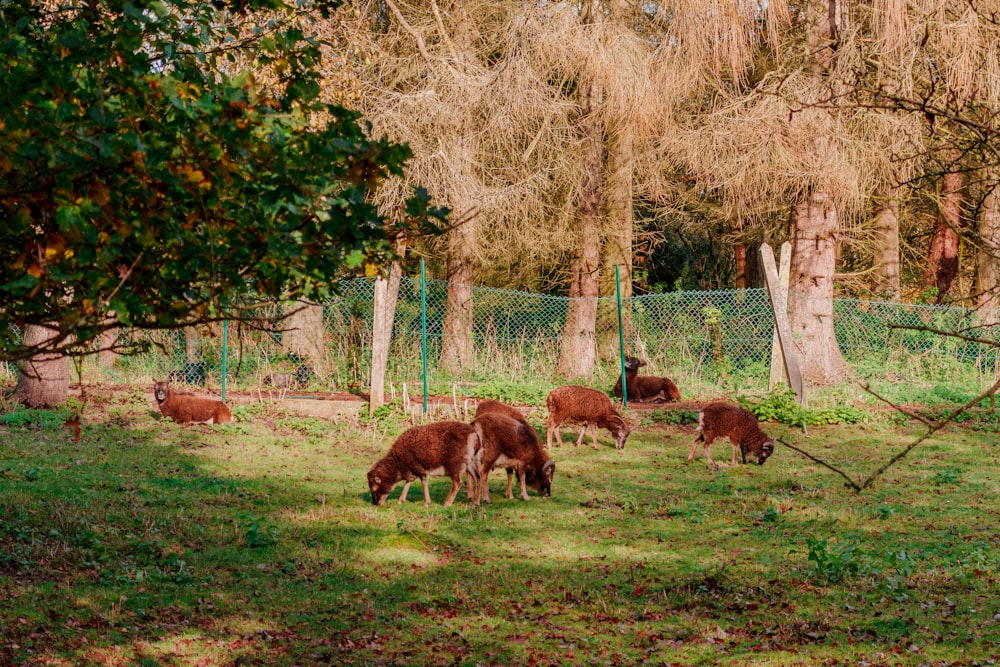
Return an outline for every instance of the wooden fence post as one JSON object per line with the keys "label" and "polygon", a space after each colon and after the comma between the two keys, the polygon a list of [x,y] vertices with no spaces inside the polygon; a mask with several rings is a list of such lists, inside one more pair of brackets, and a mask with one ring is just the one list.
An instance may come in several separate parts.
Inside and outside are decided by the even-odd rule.
{"label": "wooden fence post", "polygon": [[807,398],[793,339],[787,313],[787,299],[779,277],[772,248],[766,243],[761,246],[760,252],[763,262],[768,293],[774,316],[776,331],[787,378],[790,386],[796,394],[797,402],[804,408],[807,404]]}

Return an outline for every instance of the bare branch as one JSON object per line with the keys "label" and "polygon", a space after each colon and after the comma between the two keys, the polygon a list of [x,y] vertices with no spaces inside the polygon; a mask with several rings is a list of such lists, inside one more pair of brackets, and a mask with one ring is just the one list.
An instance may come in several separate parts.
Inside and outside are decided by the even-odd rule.
{"label": "bare branch", "polygon": [[849,486],[859,492],[864,488],[860,486],[845,473],[839,469],[832,465],[787,442],[781,438],[776,438],[777,441],[797,452],[816,463],[836,473],[844,478]]}

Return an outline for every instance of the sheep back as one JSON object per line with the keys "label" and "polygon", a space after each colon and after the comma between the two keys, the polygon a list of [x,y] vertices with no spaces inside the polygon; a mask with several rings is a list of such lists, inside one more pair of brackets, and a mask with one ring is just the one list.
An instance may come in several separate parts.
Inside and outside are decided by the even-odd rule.
{"label": "sheep back", "polygon": [[407,482],[399,502],[405,501],[405,491],[414,480],[420,479],[425,488],[425,498],[429,498],[426,483],[429,476],[450,476],[454,487],[444,503],[448,507],[459,490],[461,474],[465,472],[478,483],[478,475],[473,458],[478,447],[478,439],[471,425],[455,421],[442,421],[424,425],[411,427],[397,438],[386,455],[372,466],[368,474],[368,482],[374,506],[383,504],[392,488],[401,481]]}
{"label": "sheep back", "polygon": [[218,400],[175,391],[171,388],[169,380],[154,383],[154,395],[161,413],[164,417],[169,417],[178,424],[206,424],[232,422],[232,413],[226,404]]}

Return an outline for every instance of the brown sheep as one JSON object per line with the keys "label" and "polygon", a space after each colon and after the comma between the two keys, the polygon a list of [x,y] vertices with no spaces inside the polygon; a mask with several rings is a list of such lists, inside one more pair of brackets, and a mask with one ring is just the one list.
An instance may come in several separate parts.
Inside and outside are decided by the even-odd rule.
{"label": "brown sheep", "polygon": [[232,422],[232,415],[228,406],[219,400],[177,392],[172,389],[169,381],[154,382],[154,395],[161,413],[179,424],[206,424]]}
{"label": "brown sheep", "polygon": [[581,423],[583,427],[575,445],[581,445],[588,428],[592,429],[593,447],[598,449],[597,428],[607,428],[613,435],[617,449],[623,449],[631,430],[628,424],[619,412],[614,408],[609,397],[603,392],[580,386],[567,385],[558,387],[550,392],[546,400],[549,413],[547,425],[547,446],[551,449],[554,435],[557,444],[563,444],[559,426],[566,422]]}
{"label": "brown sheep", "polygon": [[469,476],[469,487],[473,502],[477,502],[475,489],[479,478],[474,456],[479,446],[479,440],[471,425],[455,421],[443,421],[409,428],[395,440],[387,454],[373,465],[367,476],[373,504],[379,506],[384,504],[390,492],[399,481],[405,481],[398,502],[404,503],[412,482],[420,478],[426,506],[430,505],[428,477],[446,475],[452,479],[452,488],[444,502],[445,508],[452,504],[461,486],[461,476],[464,471]]}
{"label": "brown sheep", "polygon": [[488,405],[485,411],[477,409],[477,414],[472,424],[479,438],[480,448],[476,455],[480,477],[479,498],[482,502],[490,503],[488,480],[489,471],[496,467],[504,467],[508,470],[507,498],[512,499],[512,472],[517,470],[522,498],[529,501],[527,487],[535,488],[543,497],[551,496],[551,486],[555,465],[542,448],[536,432],[523,417],[516,418],[503,413],[494,405],[492,413]]}
{"label": "brown sheep", "polygon": [[716,438],[728,437],[732,445],[732,465],[737,465],[737,450],[740,451],[743,461],[762,465],[774,453],[775,441],[760,430],[757,418],[752,412],[736,405],[722,402],[716,402],[705,406],[698,414],[698,436],[692,445],[688,458],[689,463],[695,459],[698,443],[703,441],[705,453],[711,466],[717,465],[710,454],[710,446]]}
{"label": "brown sheep", "polygon": [[[677,385],[667,377],[639,376],[638,369],[648,364],[635,357],[626,357],[625,362],[625,382],[629,400],[641,401],[648,400],[655,402],[671,402],[680,400],[681,396]],[[614,396],[622,398],[622,377],[620,376],[614,388]]]}
{"label": "brown sheep", "polygon": [[[527,424],[527,422],[523,412],[515,407],[494,399],[483,399],[478,403],[474,418],[486,413],[503,414]],[[517,468],[511,467],[506,467],[507,479],[507,484],[506,497],[510,500],[513,496],[512,488],[514,473]]]}

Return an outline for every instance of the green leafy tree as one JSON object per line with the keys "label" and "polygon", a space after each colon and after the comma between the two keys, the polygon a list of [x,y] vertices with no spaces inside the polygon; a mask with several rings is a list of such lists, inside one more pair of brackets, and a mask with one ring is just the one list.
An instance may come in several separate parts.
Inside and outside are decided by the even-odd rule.
{"label": "green leafy tree", "polygon": [[[384,177],[401,174],[410,154],[407,146],[370,137],[356,113],[318,101],[319,44],[305,37],[303,26],[311,14],[326,14],[336,3],[285,6],[280,0],[247,0],[237,3],[142,0],[89,0],[60,6],[31,0],[9,0],[0,4],[0,293],[0,360],[22,359],[36,353],[94,349],[93,340],[111,327],[169,328],[248,315],[238,305],[244,295],[290,299],[322,300],[345,270],[387,262],[398,237],[436,232],[445,215],[419,187],[389,216],[371,204],[373,191]],[[27,346],[17,329],[45,326],[44,345]]]}

